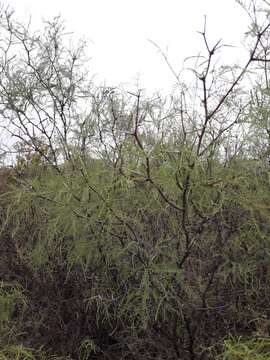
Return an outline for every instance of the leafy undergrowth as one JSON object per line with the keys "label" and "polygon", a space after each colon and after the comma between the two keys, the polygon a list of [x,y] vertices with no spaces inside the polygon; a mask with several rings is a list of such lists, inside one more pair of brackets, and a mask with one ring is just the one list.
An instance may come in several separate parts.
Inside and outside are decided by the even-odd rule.
{"label": "leafy undergrowth", "polygon": [[[116,176],[113,170],[101,161],[93,160],[80,172],[71,172],[63,166],[61,175],[49,168],[40,177],[38,168],[11,184],[11,188],[1,198],[3,208],[0,265],[2,282],[0,303],[1,307],[2,351],[2,359],[40,359],[47,358],[94,359],[126,357],[132,359],[184,359],[211,358],[213,346],[221,353],[223,339],[227,336],[250,336],[260,329],[259,319],[267,319],[269,306],[269,245],[268,182],[267,169],[250,167],[249,161],[233,162],[226,167],[214,161],[216,176],[224,178],[222,186],[206,186],[208,180],[202,163],[198,162],[192,170],[189,193],[189,223],[183,223],[182,211],[169,206],[150,183],[138,184],[136,179]],[[240,342],[225,341],[225,359],[267,359],[265,342]],[[157,183],[175,203],[182,193],[171,180],[169,159],[175,168],[179,160],[168,158],[153,171]],[[179,181],[185,181],[186,168],[182,157]]]}

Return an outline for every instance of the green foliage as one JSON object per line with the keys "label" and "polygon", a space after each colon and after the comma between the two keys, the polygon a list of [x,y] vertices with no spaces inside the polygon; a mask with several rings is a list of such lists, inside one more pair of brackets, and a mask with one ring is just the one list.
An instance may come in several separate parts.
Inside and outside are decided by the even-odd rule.
{"label": "green foliage", "polygon": [[[148,182],[138,183],[136,178],[114,175],[115,170],[101,161],[94,160],[84,166],[82,171],[78,168],[72,171],[64,165],[61,174],[48,170],[46,178],[30,175],[25,185],[15,188],[2,198],[7,204],[5,227],[17,249],[17,256],[40,281],[45,276],[48,282],[57,286],[61,303],[61,286],[67,286],[77,292],[70,305],[76,317],[85,316],[92,324],[92,331],[83,334],[77,356],[85,360],[105,350],[97,337],[98,329],[107,328],[106,332],[115,333],[119,342],[124,335],[129,338],[153,331],[153,327],[165,327],[170,337],[171,323],[177,322],[174,336],[183,336],[183,341],[187,342],[188,321],[193,324],[193,315],[199,319],[201,332],[215,331],[217,336],[223,337],[225,333],[208,324],[208,329],[202,324],[209,322],[208,313],[222,329],[223,320],[219,316],[219,307],[224,308],[223,315],[235,324],[246,323],[254,317],[255,311],[266,309],[268,302],[261,304],[260,297],[269,290],[268,263],[270,244],[268,240],[268,182],[267,169],[262,169],[254,176],[254,166],[248,161],[233,162],[226,166],[216,160],[212,161],[212,171],[209,176],[205,163],[197,159],[192,168],[181,158],[168,158],[164,147],[164,160],[152,166],[155,182],[173,200],[183,207],[184,183],[189,175],[188,202],[188,218],[184,223],[180,211],[172,208],[157,192],[155,186]],[[197,332],[196,338],[199,346],[203,335]],[[172,172],[179,173],[177,183]],[[248,331],[252,331],[252,325],[247,325]]]}
{"label": "green foliage", "polygon": [[96,352],[96,346],[93,340],[87,338],[83,340],[80,347],[79,359],[82,360],[87,360],[91,358],[91,354]]}
{"label": "green foliage", "polygon": [[2,281],[0,283],[0,331],[4,329],[9,321],[14,312],[17,306],[20,310],[21,316],[25,310],[27,306],[27,301],[23,293],[22,288],[18,285],[9,284]]}
{"label": "green foliage", "polygon": [[3,360],[35,360],[36,358],[34,354],[32,349],[27,349],[20,345],[13,345],[3,349],[0,353],[0,359]]}
{"label": "green foliage", "polygon": [[49,356],[41,350],[36,350],[24,347],[21,345],[9,345],[11,346],[7,346],[0,350],[0,360],[73,360],[69,357]]}
{"label": "green foliage", "polygon": [[30,34],[24,27],[11,21],[11,14],[0,14],[0,26],[8,49],[0,48],[1,61],[0,113],[8,120],[9,131],[20,140],[13,148],[18,153],[13,169],[3,168],[0,174],[1,195],[0,272],[0,360],[91,359],[195,360],[216,359],[232,360],[269,359],[270,260],[269,163],[268,86],[256,84],[255,95],[241,88],[240,82],[253,63],[262,64],[254,55],[264,53],[270,24],[256,33],[257,19],[251,27],[252,40],[257,39],[244,68],[223,66],[218,69],[212,60],[221,43],[211,48],[203,31],[208,59],[198,60],[194,71],[196,89],[180,83],[178,76],[179,95],[172,95],[169,102],[157,97],[145,100],[141,92],[123,94],[115,89],[92,86],[87,80],[82,62],[83,44],[73,51],[65,48],[63,24],[57,18],[46,24],[43,35]]}
{"label": "green foliage", "polygon": [[220,357],[220,359],[229,360],[270,360],[270,343],[269,339],[265,338],[251,339],[249,340],[240,338],[236,339],[229,339],[224,341],[224,345],[225,349],[224,353]]}

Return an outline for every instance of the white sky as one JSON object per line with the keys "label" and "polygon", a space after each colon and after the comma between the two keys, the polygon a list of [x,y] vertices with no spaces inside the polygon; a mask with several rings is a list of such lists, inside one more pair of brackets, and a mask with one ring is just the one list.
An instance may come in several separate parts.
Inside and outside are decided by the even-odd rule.
{"label": "white sky", "polygon": [[222,38],[224,43],[235,45],[234,49],[224,48],[225,58],[232,62],[243,55],[239,50],[240,43],[248,26],[248,19],[244,12],[234,0],[78,0],[74,1],[60,0],[12,0],[3,2],[14,8],[18,18],[26,22],[31,14],[34,27],[40,26],[41,19],[49,19],[56,15],[61,14],[66,23],[68,29],[75,33],[76,37],[83,37],[89,41],[89,54],[91,58],[92,74],[96,74],[98,80],[106,80],[107,85],[114,86],[120,83],[134,84],[139,75],[139,86],[151,90],[167,90],[172,86],[174,79],[161,56],[148,40],[152,40],[159,44],[162,49],[168,48],[168,56],[176,70],[180,70],[185,57],[197,54],[202,48],[202,38],[197,32],[203,29],[204,15],[207,15],[207,27],[210,40],[216,41]]}

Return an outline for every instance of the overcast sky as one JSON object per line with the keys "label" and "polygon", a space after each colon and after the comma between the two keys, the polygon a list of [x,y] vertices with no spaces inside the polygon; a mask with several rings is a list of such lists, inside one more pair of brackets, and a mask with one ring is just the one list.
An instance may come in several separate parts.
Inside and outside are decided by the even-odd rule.
{"label": "overcast sky", "polygon": [[202,48],[202,37],[196,32],[203,29],[204,15],[207,15],[207,27],[210,40],[216,41],[222,38],[224,43],[237,46],[233,49],[228,48],[224,49],[224,58],[232,62],[244,55],[238,50],[248,25],[248,18],[234,0],[78,0],[74,1],[60,0],[11,0],[3,2],[14,8],[18,18],[26,21],[31,14],[33,26],[40,27],[41,19],[49,19],[56,15],[61,14],[66,23],[67,29],[75,33],[77,37],[82,37],[88,41],[91,59],[92,73],[96,74],[97,80],[106,80],[107,85],[116,85],[120,83],[133,84],[139,76],[140,87],[149,89],[150,91],[163,89],[167,90],[172,86],[174,79],[161,56],[156,49],[148,40],[158,43],[163,50],[167,50],[168,57],[177,71],[181,69],[184,57],[197,54]]}

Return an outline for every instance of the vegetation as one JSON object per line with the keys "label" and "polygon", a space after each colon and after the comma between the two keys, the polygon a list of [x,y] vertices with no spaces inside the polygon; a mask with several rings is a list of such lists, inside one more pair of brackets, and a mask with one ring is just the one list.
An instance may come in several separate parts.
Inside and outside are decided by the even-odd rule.
{"label": "vegetation", "polygon": [[198,56],[192,71],[194,77],[190,84],[185,84],[171,67],[177,83],[175,93],[165,100],[160,97],[146,98],[140,90],[133,94],[114,88],[94,86],[87,75],[83,43],[74,48],[68,48],[62,21],[58,18],[45,24],[44,32],[33,34],[30,28],[16,22],[9,10],[1,9],[0,106],[2,130],[14,140],[4,152],[15,152],[14,166],[3,164],[0,176],[1,207],[0,262],[0,360],[46,359],[55,360],[126,359],[249,360],[270,359],[270,239],[269,100],[269,5],[264,1],[260,4],[240,4],[253,20],[245,40],[249,50],[244,66],[218,66],[214,58],[223,49],[220,41],[213,45],[209,44],[205,27],[202,34],[206,54]]}

